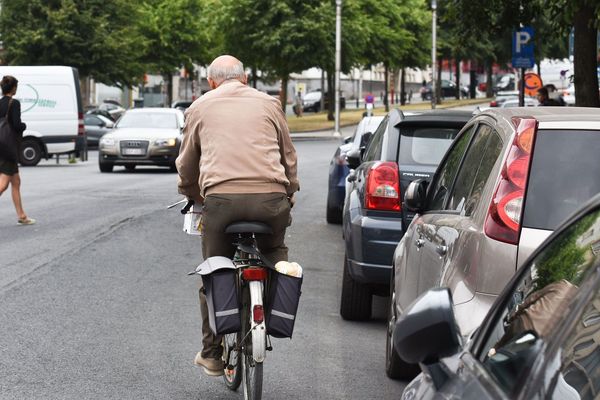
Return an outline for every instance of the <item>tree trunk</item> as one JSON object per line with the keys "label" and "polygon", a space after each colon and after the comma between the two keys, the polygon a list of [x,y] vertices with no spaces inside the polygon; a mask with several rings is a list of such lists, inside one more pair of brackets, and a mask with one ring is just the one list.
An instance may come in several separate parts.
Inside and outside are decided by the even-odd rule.
{"label": "tree trunk", "polygon": [[405,68],[401,68],[400,91],[400,102],[401,106],[406,104],[406,99],[405,80],[406,79],[405,74]]}
{"label": "tree trunk", "polygon": [[599,90],[597,75],[597,28],[593,27],[594,10],[592,6],[585,5],[581,5],[574,15],[574,77],[576,100],[576,106],[587,107],[600,107]]}
{"label": "tree trunk", "polygon": [[173,101],[173,74],[169,72],[169,73],[166,74],[167,78],[167,104],[165,104],[165,107],[170,107]]}
{"label": "tree trunk", "polygon": [[385,111],[389,113],[388,87],[389,81],[389,68],[387,64],[384,64],[384,101]]}
{"label": "tree trunk", "polygon": [[456,92],[455,96],[457,100],[459,100],[461,96],[460,74],[460,60],[458,59],[456,60],[455,61],[455,74]]}
{"label": "tree trunk", "polygon": [[251,69],[252,79],[252,87],[256,89],[257,87],[257,78],[258,80],[257,73],[257,69],[254,65]]}
{"label": "tree trunk", "polygon": [[471,60],[470,65],[470,69],[469,73],[470,73],[469,95],[470,99],[474,99],[476,96],[476,88],[477,84],[476,73],[476,66],[477,66],[475,61]]}
{"label": "tree trunk", "polygon": [[324,99],[326,91],[325,88],[325,70],[322,69],[321,72],[321,92],[320,105],[319,110],[322,111],[324,110]]}
{"label": "tree trunk", "polygon": [[436,104],[441,104],[442,102],[442,92],[441,88],[442,78],[441,79],[442,73],[442,67],[443,61],[441,57],[437,59],[438,66],[437,71],[436,98]]}
{"label": "tree trunk", "polygon": [[[327,114],[327,120],[331,121],[335,120],[334,112],[335,106],[335,94],[334,75],[334,71],[327,71],[327,97],[328,101]],[[325,95],[325,93],[322,93],[322,99]]]}
{"label": "tree trunk", "polygon": [[285,75],[287,76],[281,78],[280,103],[281,101],[282,108],[284,115],[286,114],[287,100],[287,88],[289,79],[289,75]]}
{"label": "tree trunk", "polygon": [[486,97],[490,98],[494,96],[493,89],[493,61],[489,59],[486,65]]}
{"label": "tree trunk", "polygon": [[89,76],[81,76],[80,79],[80,87],[81,93],[82,105],[84,108],[90,105],[90,80]]}

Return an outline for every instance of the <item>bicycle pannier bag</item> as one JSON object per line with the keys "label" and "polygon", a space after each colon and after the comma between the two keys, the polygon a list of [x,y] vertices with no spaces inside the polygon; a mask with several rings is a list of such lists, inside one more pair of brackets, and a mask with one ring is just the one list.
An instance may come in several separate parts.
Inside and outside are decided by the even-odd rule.
{"label": "bicycle pannier bag", "polygon": [[301,289],[303,278],[291,276],[280,273],[275,270],[271,270],[270,279],[267,302],[266,319],[267,333],[273,337],[282,338],[291,338],[293,331],[301,293]]}
{"label": "bicycle pannier bag", "polygon": [[240,314],[240,306],[238,298],[238,291],[236,285],[236,270],[235,266],[231,260],[225,257],[211,257],[206,260],[197,268],[196,272],[202,276],[203,284],[203,288],[207,301],[209,322],[211,330],[218,335],[232,333],[240,331],[241,327]]}
{"label": "bicycle pannier bag", "polygon": [[0,156],[5,159],[9,161],[17,161],[18,156],[17,139],[16,134],[8,121],[10,109],[12,103],[12,99],[10,99],[6,116],[0,120]]}

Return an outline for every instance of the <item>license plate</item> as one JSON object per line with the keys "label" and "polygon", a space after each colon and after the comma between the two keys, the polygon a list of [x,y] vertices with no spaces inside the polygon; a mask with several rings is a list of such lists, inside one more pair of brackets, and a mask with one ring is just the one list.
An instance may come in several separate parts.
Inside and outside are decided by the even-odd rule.
{"label": "license plate", "polygon": [[125,155],[143,155],[145,154],[145,150],[140,148],[126,148],[122,149],[122,154]]}

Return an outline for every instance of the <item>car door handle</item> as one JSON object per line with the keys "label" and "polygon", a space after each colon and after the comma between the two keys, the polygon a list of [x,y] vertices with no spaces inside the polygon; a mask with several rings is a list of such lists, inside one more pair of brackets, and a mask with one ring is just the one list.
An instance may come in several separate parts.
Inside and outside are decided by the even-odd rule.
{"label": "car door handle", "polygon": [[441,256],[442,256],[446,255],[448,248],[447,246],[443,245],[438,245],[436,248],[436,252]]}
{"label": "car door handle", "polygon": [[425,242],[426,241],[421,238],[419,238],[415,240],[415,244],[417,248],[419,248],[423,247],[423,246]]}

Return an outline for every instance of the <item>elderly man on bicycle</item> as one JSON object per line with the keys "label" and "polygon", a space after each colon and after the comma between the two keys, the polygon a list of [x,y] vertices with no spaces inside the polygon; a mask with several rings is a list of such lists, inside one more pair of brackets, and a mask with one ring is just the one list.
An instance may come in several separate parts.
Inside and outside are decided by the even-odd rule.
{"label": "elderly man on bicycle", "polygon": [[[290,137],[286,119],[278,100],[246,85],[247,79],[242,63],[232,56],[224,55],[213,60],[208,70],[208,82],[212,90],[194,102],[186,112],[186,123],[182,145],[176,163],[179,174],[178,192],[203,205],[202,238],[202,252],[204,258],[215,256],[233,257],[235,249],[224,231],[227,226],[233,222],[242,220],[264,222],[272,228],[273,234],[258,238],[258,245],[262,253],[272,262],[287,261],[288,250],[284,243],[286,227],[291,223],[290,210],[294,200],[293,195],[299,188],[296,153]],[[223,375],[223,369],[221,337],[214,334],[209,327],[206,297],[200,288],[200,304],[202,316],[202,351],[197,354],[194,363],[202,368],[210,376]]]}

